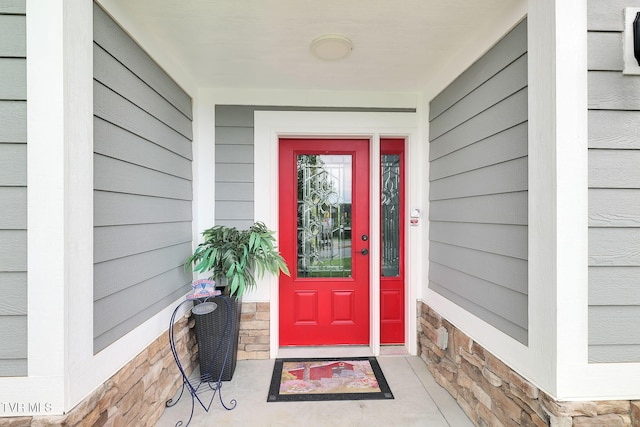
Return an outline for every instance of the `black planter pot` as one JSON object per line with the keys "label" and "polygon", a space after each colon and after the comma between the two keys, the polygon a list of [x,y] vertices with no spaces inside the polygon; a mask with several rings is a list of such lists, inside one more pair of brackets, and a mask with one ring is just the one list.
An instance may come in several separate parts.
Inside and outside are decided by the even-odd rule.
{"label": "black planter pot", "polygon": [[[215,297],[209,299],[217,304],[217,308],[212,312],[200,315],[194,313],[195,321],[195,326],[201,377],[202,382],[218,382],[224,364],[221,381],[230,381],[235,371],[237,360],[241,303],[241,298],[233,297]],[[227,346],[229,346],[229,350],[227,354]]]}

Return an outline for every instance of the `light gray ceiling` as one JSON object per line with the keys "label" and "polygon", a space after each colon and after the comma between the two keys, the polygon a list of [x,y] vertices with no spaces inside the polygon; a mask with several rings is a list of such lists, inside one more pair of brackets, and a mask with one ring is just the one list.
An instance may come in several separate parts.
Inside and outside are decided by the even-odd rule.
{"label": "light gray ceiling", "polygon": [[[444,65],[458,56],[520,0],[103,0],[103,5],[126,15],[129,22],[133,23],[167,53],[178,60],[198,87],[315,90],[412,91],[422,90]],[[341,61],[323,61],[310,54],[310,43],[315,37],[327,33],[338,33],[351,38],[354,47],[351,56]]]}

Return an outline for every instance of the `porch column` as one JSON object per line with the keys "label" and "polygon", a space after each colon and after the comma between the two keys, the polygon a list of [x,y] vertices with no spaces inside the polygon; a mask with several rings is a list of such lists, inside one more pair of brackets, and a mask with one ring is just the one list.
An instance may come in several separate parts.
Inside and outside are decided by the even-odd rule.
{"label": "porch column", "polygon": [[586,0],[529,0],[529,262],[529,283],[531,338],[530,346],[543,349],[544,357],[551,365],[538,370],[539,383],[547,386],[557,398],[571,397],[570,385],[574,366],[587,362],[587,310],[588,306],[587,247],[588,188],[587,177],[587,64]]}

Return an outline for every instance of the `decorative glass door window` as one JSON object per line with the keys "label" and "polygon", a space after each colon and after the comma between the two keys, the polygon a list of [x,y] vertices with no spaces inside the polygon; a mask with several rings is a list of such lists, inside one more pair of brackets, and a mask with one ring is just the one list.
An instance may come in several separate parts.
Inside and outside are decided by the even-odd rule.
{"label": "decorative glass door window", "polygon": [[297,155],[297,276],[301,278],[337,278],[352,277],[352,242],[351,238],[352,202],[352,155],[305,155]]}
{"label": "decorative glass door window", "polygon": [[397,277],[400,273],[400,188],[400,155],[396,154],[383,154],[381,157],[381,215],[382,229],[381,238],[382,242],[381,255],[382,270],[381,275],[387,277]]}

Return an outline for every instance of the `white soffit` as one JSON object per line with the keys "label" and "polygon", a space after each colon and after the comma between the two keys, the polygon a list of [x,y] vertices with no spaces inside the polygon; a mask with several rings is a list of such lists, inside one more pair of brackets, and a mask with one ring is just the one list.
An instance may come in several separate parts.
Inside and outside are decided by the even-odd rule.
{"label": "white soffit", "polygon": [[[409,91],[415,91],[427,86],[434,75],[506,16],[518,0],[402,0],[394,1],[348,0],[249,0],[237,1],[193,0],[178,2],[174,0],[102,0],[107,11],[111,7],[127,15],[127,20],[154,40],[190,74],[199,87],[306,90]],[[311,54],[310,47],[313,40],[325,34],[341,34],[353,42],[353,49],[348,57],[338,61],[323,61]]]}

